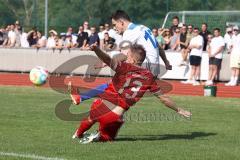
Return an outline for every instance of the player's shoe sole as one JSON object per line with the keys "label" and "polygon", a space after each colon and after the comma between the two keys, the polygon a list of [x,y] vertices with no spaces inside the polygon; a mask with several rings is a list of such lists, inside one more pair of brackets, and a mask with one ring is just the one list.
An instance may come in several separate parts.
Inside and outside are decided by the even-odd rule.
{"label": "player's shoe sole", "polygon": [[92,133],[89,135],[85,134],[87,135],[84,135],[82,139],[80,139],[79,143],[83,144],[87,144],[92,142],[96,142],[99,141],[100,135],[100,133],[98,132],[94,133]]}
{"label": "player's shoe sole", "polygon": [[81,100],[81,98],[78,92],[78,89],[74,87],[73,87],[71,82],[69,82],[68,85],[68,90],[70,94],[71,99],[73,103],[73,104],[78,105],[80,104]]}

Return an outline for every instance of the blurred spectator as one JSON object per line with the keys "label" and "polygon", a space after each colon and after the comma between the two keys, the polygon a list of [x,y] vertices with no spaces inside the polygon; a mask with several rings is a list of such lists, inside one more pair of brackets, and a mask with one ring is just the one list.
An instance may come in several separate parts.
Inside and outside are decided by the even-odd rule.
{"label": "blurred spectator", "polygon": [[213,81],[217,74],[221,66],[223,54],[225,44],[224,41],[223,37],[221,35],[220,30],[219,28],[215,28],[214,31],[214,36],[211,40],[208,50],[209,58],[209,72],[208,79],[205,83],[205,85],[213,85]]}
{"label": "blurred spectator", "polygon": [[172,19],[172,26],[170,27],[170,31],[171,35],[174,35],[174,30],[175,32],[176,28],[178,28],[179,22],[179,17],[178,16],[174,16]]}
{"label": "blurred spectator", "polygon": [[227,52],[230,53],[230,47],[232,43],[233,30],[232,26],[230,26],[226,28],[226,32],[224,36],[224,40],[226,45]]}
{"label": "blurred spectator", "polygon": [[101,49],[102,47],[103,49],[103,42],[104,36],[104,32],[105,28],[104,30],[104,25],[100,25],[99,28],[98,37],[99,35],[100,45],[99,43]]}
{"label": "blurred spectator", "polygon": [[212,33],[208,31],[208,27],[207,23],[202,23],[202,25],[200,35],[203,37],[204,43],[203,47],[203,51],[206,51],[207,42],[208,38],[207,40],[209,34],[210,34]]}
{"label": "blurred spectator", "polygon": [[153,36],[156,38],[158,36],[158,32],[157,28],[153,28],[152,31]]}
{"label": "blurred spectator", "polygon": [[85,32],[88,34],[88,38],[91,34],[91,31],[89,29],[89,25],[88,21],[84,21],[83,25],[84,31]]}
{"label": "blurred spectator", "polygon": [[7,46],[8,42],[8,33],[10,29],[10,26],[5,26],[7,27],[2,29],[3,37],[3,41],[2,45],[5,46]]}
{"label": "blurred spectator", "polygon": [[110,27],[109,23],[105,23],[104,28],[106,29],[103,31],[104,35],[107,31],[109,35],[109,36],[113,38],[116,32]]}
{"label": "blurred spectator", "polygon": [[239,63],[240,57],[240,37],[239,30],[238,26],[234,26],[233,29],[232,46],[230,47],[231,49],[230,60],[231,76],[230,81],[224,85],[228,86],[236,86],[238,81],[240,65]]}
{"label": "blurred spectator", "polygon": [[28,34],[24,32],[21,34],[20,40],[21,46],[21,47],[25,48],[29,48],[30,47],[29,44],[28,39],[27,41]]}
{"label": "blurred spectator", "polygon": [[22,28],[18,20],[15,22],[15,28],[22,31]]}
{"label": "blurred spectator", "polygon": [[175,28],[173,36],[171,38],[170,42],[170,46],[171,50],[175,51],[179,51],[179,47],[180,47],[179,43],[180,37],[180,29],[179,28]]}
{"label": "blurred spectator", "polygon": [[81,49],[86,47],[88,39],[88,33],[86,32],[84,32],[84,30],[83,26],[80,26],[79,28],[77,40],[78,45],[77,46],[78,48],[82,48]]}
{"label": "blurred spectator", "polygon": [[46,47],[47,40],[45,36],[44,37],[40,31],[37,31],[37,36],[38,38],[37,43],[35,47],[38,48]]}
{"label": "blurred spectator", "polygon": [[165,42],[165,46],[164,50],[166,50],[170,49],[171,36],[170,31],[169,29],[164,29],[163,35],[162,33]]}
{"label": "blurred spectator", "polygon": [[66,33],[60,33],[60,39],[59,37],[58,41],[56,45],[56,48],[60,49],[60,50],[67,47],[66,44]]}
{"label": "blurred spectator", "polygon": [[191,40],[193,36],[192,31],[193,33],[193,25],[189,24],[187,27],[187,41],[190,42],[190,40]]}
{"label": "blurred spectator", "polygon": [[157,43],[158,41],[159,47],[161,47],[163,50],[165,47],[165,41],[163,37],[163,35],[164,29],[162,28],[160,28],[156,31],[158,32],[158,36],[156,37]]}
{"label": "blurred spectator", "polygon": [[16,21],[15,26],[15,30],[14,30],[16,34],[16,40],[15,47],[21,47],[21,41],[22,27],[20,26],[18,21]]}
{"label": "blurred spectator", "polygon": [[89,37],[88,45],[90,45],[95,44],[99,46],[99,40],[100,42],[98,34],[96,31],[96,27],[91,27],[91,33]]}
{"label": "blurred spectator", "polygon": [[100,25],[99,28],[99,32],[98,33],[99,39],[104,39],[104,32],[103,34],[104,30],[104,25]]}
{"label": "blurred spectator", "polygon": [[187,26],[184,24],[183,24],[181,29],[180,38],[180,46],[182,57],[182,63],[181,61],[180,66],[187,65],[187,61],[188,53],[189,52],[187,48],[188,48],[189,42],[187,39],[187,33],[188,35],[187,30]]}
{"label": "blurred spectator", "polygon": [[182,83],[187,84],[200,85],[199,82],[195,81],[199,78],[200,74],[200,70],[201,60],[203,48],[203,40],[202,36],[199,35],[199,30],[198,28],[194,28],[193,34],[193,38],[192,38],[188,47],[188,48],[191,52],[190,53],[190,59],[191,71],[189,79],[187,81],[183,81]]}
{"label": "blurred spectator", "polygon": [[67,35],[71,35],[72,37],[72,41],[75,47],[76,45],[77,47],[77,36],[74,34],[73,29],[71,26],[69,26],[65,35],[66,36]]}
{"label": "blurred spectator", "polygon": [[115,39],[114,39],[110,37],[108,32],[107,31],[104,35],[103,45],[103,49],[106,51],[112,50],[112,48],[113,48],[115,43]]}
{"label": "blurred spectator", "polygon": [[64,42],[64,47],[69,48],[74,48],[75,47],[73,42],[72,35],[68,35],[70,34],[66,35],[65,44]]}
{"label": "blurred spectator", "polygon": [[16,42],[16,35],[15,31],[15,27],[12,23],[12,25],[10,25],[10,29],[8,33],[8,41],[7,46],[10,47],[14,47]]}
{"label": "blurred spectator", "polygon": [[50,30],[49,33],[50,35],[47,41],[47,43],[46,47],[50,49],[52,49],[56,48],[57,44],[56,46],[57,35],[58,35],[56,31],[54,30]]}
{"label": "blurred spectator", "polygon": [[73,28],[70,26],[69,26],[65,35],[68,34],[68,35],[72,35],[73,33]]}
{"label": "blurred spectator", "polygon": [[0,46],[3,44],[4,40],[4,35],[5,29],[4,28],[0,28]]}
{"label": "blurred spectator", "polygon": [[35,29],[31,30],[28,34],[28,38],[27,39],[30,46],[31,47],[35,47],[37,44],[38,40],[37,31]]}
{"label": "blurred spectator", "polygon": [[209,51],[211,41],[212,41],[213,36],[214,35],[210,34],[208,36],[208,41],[206,49],[206,50],[209,54],[210,49]]}

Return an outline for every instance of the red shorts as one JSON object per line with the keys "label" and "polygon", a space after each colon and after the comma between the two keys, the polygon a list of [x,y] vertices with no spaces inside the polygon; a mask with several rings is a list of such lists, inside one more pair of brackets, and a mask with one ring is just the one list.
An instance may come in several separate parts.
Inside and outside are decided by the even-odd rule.
{"label": "red shorts", "polygon": [[109,141],[114,140],[117,135],[118,131],[124,122],[121,116],[120,116],[113,112],[103,103],[101,99],[98,99],[94,101],[91,107],[90,114],[91,121],[92,120],[96,122],[100,122],[99,123],[100,141]]}

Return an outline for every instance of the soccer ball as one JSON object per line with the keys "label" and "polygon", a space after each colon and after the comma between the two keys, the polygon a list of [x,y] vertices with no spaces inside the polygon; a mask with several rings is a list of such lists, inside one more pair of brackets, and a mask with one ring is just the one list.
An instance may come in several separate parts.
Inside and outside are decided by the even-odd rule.
{"label": "soccer ball", "polygon": [[45,67],[38,66],[34,68],[30,71],[29,77],[31,82],[35,85],[44,85],[42,84],[46,83],[48,77],[48,73],[47,69],[43,68]]}

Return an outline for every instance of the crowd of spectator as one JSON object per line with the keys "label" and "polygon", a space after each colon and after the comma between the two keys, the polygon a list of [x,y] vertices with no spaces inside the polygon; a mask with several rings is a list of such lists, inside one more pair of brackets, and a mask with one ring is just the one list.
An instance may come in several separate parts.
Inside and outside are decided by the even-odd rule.
{"label": "crowd of spectator", "polygon": [[59,33],[53,29],[49,30],[48,38],[43,35],[42,32],[36,29],[35,28],[28,32],[23,32],[22,28],[17,20],[16,23],[0,28],[0,47],[13,48],[11,47],[34,48],[42,48],[55,49],[74,48],[85,49],[90,45],[95,44],[105,50],[111,50],[121,42],[121,35],[118,35],[116,31],[111,28],[110,24],[107,23],[103,25],[100,25],[98,29],[94,26],[89,27],[89,23],[86,21],[79,27],[77,32],[74,32],[73,27],[69,26],[65,32]]}
{"label": "crowd of spectator", "polygon": [[[208,30],[208,23],[202,23],[200,30],[198,27],[191,24],[183,24],[179,22],[179,18],[177,16],[172,18],[172,26],[169,28],[153,28],[152,33],[155,37],[161,51],[168,50],[180,52],[182,56],[182,60],[179,62],[179,66],[187,66],[190,62],[191,68],[190,78],[182,83],[188,84],[199,85],[198,79],[199,79],[202,52],[205,51],[209,54],[209,74],[207,82],[206,80],[206,85],[212,85],[214,81],[217,77],[221,66],[224,51],[230,54],[230,65],[232,72],[231,80],[225,86],[233,86],[237,85],[239,75],[240,49],[240,35],[238,26],[228,26],[225,33],[216,27],[212,32]],[[39,30],[33,29],[27,33],[23,31],[21,26],[17,20],[16,23],[0,28],[0,46],[9,48],[13,47],[34,48],[46,48],[51,49],[78,48],[84,50],[94,43],[102,49],[107,51],[115,49],[119,45],[122,40],[122,36],[118,34],[116,30],[112,28],[110,24],[106,23],[97,27],[93,26],[90,27],[88,22],[86,20],[78,29],[78,31],[74,31],[73,27],[69,26],[65,32],[59,33],[52,29],[49,32],[48,38],[43,35]],[[220,35],[225,34],[224,37]]]}

